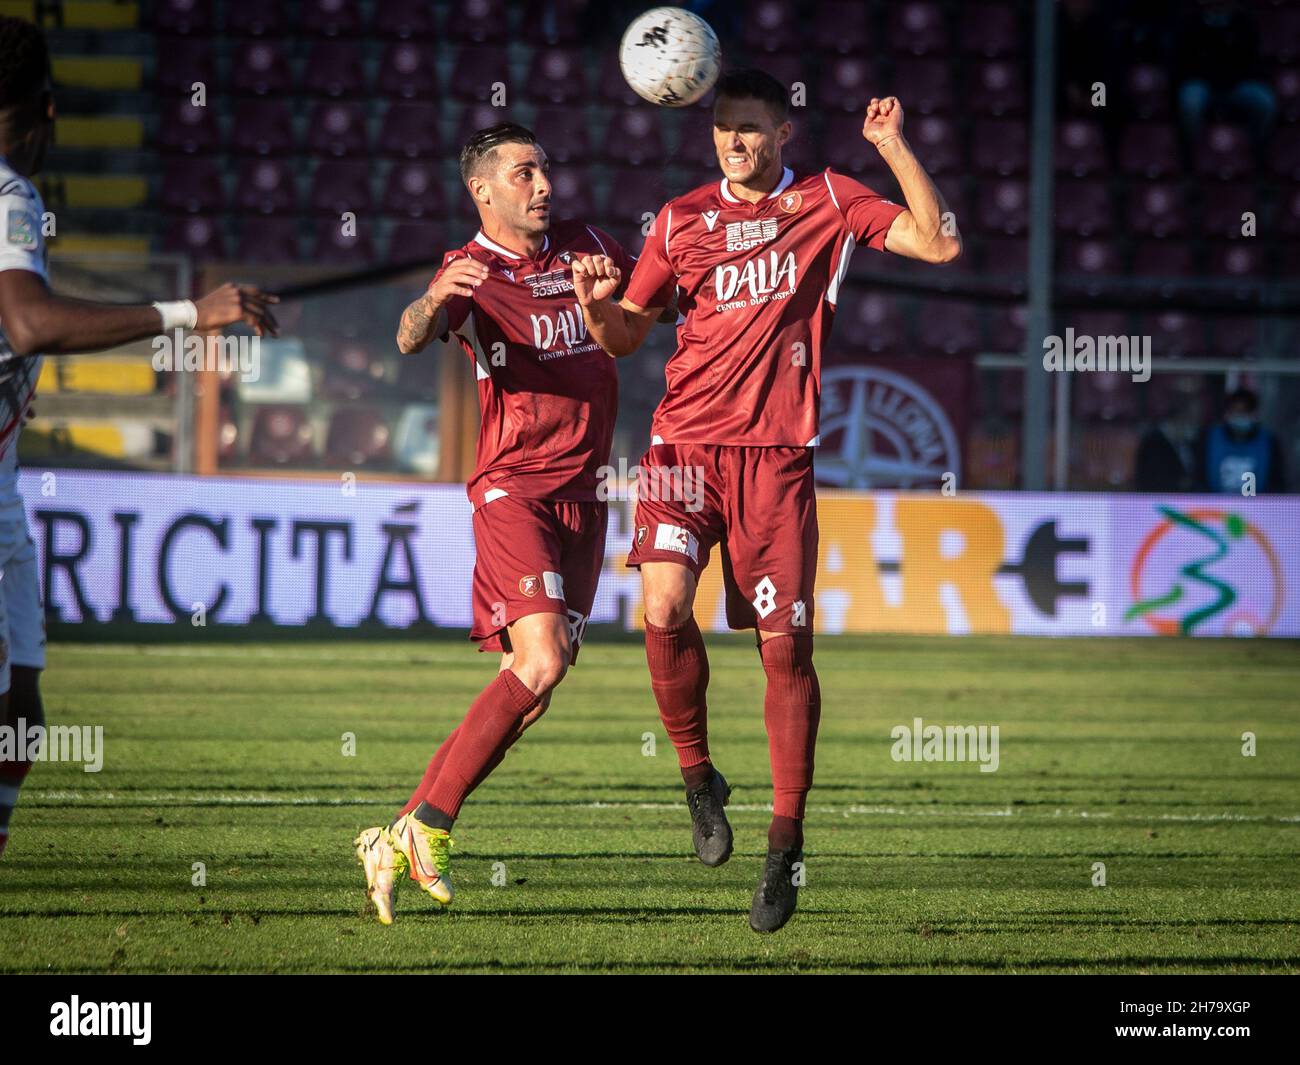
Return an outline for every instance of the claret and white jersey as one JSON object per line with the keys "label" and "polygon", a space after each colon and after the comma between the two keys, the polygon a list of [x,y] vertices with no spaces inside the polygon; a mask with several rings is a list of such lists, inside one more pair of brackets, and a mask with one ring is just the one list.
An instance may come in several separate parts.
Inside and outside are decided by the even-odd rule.
{"label": "claret and white jersey", "polygon": [[772,193],[753,204],[734,195],[725,177],[668,202],[659,212],[627,288],[627,299],[641,307],[667,307],[675,287],[681,316],[677,349],[666,366],[667,391],[653,418],[654,442],[801,448],[817,444],[821,361],[839,291],[855,247],[861,243],[882,251],[890,227],[903,208],[831,169],[799,178],[788,167]]}

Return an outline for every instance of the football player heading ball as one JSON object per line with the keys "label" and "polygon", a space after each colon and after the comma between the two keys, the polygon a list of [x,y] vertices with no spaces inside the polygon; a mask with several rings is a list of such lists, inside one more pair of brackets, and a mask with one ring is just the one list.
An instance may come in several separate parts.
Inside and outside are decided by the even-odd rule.
{"label": "football player heading ball", "polygon": [[781,161],[792,131],[785,87],[761,70],[737,70],[723,76],[717,87],[712,136],[722,177],[668,202],[658,213],[621,302],[603,294],[621,276],[615,263],[593,257],[574,265],[575,286],[591,334],[614,357],[634,352],[675,292],[682,317],[677,346],[666,367],[667,392],[654,415],[650,448],[642,460],[638,484],[674,484],[662,471],[703,471],[704,507],[639,491],[629,565],[641,570],[648,664],[661,718],[679,756],[698,858],[707,865],[719,865],[732,853],[732,833],[723,810],[731,790],[711,761],[707,739],[708,657],[693,611],[697,582],[715,545],[721,545],[728,625],[755,629],[766,679],[765,716],[775,794],[767,857],[751,906],[750,927],[766,933],[784,926],[796,906],[806,798],[811,785],[821,697],[813,661],[814,585],[818,540],[812,459],[818,436],[820,364],[841,286],[856,244],[938,264],[958,257],[962,243],[941,196],[903,137],[903,109],[895,97],[870,100],[861,133],[880,153],[901,187],[907,207],[891,203],[860,183],[830,170],[797,175]]}

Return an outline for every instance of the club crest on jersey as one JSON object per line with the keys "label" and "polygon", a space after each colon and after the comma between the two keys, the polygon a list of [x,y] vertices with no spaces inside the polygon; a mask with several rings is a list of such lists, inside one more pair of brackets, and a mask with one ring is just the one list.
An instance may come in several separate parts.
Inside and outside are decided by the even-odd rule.
{"label": "club crest on jersey", "polygon": [[719,214],[717,209],[701,212],[701,217],[710,233],[714,230]]}
{"label": "club crest on jersey", "polygon": [[536,596],[541,587],[541,581],[539,577],[535,575],[528,575],[520,579],[519,584],[519,589],[522,594],[528,598],[532,598]]}
{"label": "club crest on jersey", "polygon": [[571,264],[573,257],[573,252],[566,250],[558,254],[558,258],[563,262],[567,264]]}
{"label": "club crest on jersey", "polygon": [[648,528],[644,526],[637,527],[635,541],[637,547],[641,547],[644,543],[648,533]]}
{"label": "club crest on jersey", "polygon": [[774,217],[764,219],[730,223],[726,224],[726,251],[742,251],[752,249],[776,238],[778,231],[778,223]]}
{"label": "club crest on jersey", "polygon": [[38,222],[34,212],[26,211],[9,210],[7,214],[6,237],[8,243],[25,248],[34,248],[37,243]]}
{"label": "club crest on jersey", "polygon": [[568,292],[574,291],[574,287],[571,277],[567,276],[566,270],[555,270],[523,276],[522,283],[530,286],[533,298],[541,298]]}
{"label": "club crest on jersey", "polygon": [[792,214],[798,211],[802,203],[802,197],[800,192],[793,190],[785,193],[780,196],[778,202],[780,207],[784,212]]}

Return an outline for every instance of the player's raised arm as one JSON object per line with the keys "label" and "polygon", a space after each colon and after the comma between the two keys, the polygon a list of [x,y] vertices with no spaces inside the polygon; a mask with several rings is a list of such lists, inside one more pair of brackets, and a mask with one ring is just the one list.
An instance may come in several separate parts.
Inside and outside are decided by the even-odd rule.
{"label": "player's raised arm", "polygon": [[626,300],[617,303],[613,298],[622,281],[622,271],[607,255],[576,257],[571,265],[576,296],[583,312],[589,334],[613,357],[629,355],[638,348],[661,313],[661,309],[645,309]]}
{"label": "player's raised arm", "polygon": [[468,256],[453,260],[440,270],[423,295],[408,305],[401,318],[396,339],[398,350],[405,355],[422,351],[434,337],[440,336],[446,332],[448,321],[447,304],[455,297],[471,298],[476,288],[488,277],[488,267]]}
{"label": "player's raised arm", "polygon": [[888,232],[884,247],[889,252],[933,263],[948,263],[958,258],[963,247],[956,224],[943,225],[947,206],[939,190],[916,158],[902,133],[903,111],[897,97],[870,100],[863,126],[863,137],[875,146],[899,183],[908,209],[897,216]]}
{"label": "player's raised arm", "polygon": [[26,269],[0,270],[0,320],[13,352],[19,356],[67,354],[98,351],[154,336],[174,328],[217,329],[242,321],[260,335],[276,335],[278,326],[268,306],[279,299],[248,285],[226,284],[196,301],[135,305],[112,305],[54,295],[41,275]]}

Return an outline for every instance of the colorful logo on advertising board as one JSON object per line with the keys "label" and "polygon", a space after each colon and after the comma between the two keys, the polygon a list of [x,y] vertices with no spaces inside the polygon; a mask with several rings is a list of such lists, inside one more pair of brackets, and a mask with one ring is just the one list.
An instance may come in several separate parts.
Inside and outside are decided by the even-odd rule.
{"label": "colorful logo on advertising board", "polygon": [[1164,519],[1148,532],[1133,558],[1129,575],[1130,606],[1126,610],[1125,621],[1139,619],[1158,635],[1266,635],[1274,629],[1285,599],[1284,576],[1277,554],[1266,536],[1252,523],[1234,511],[1212,507],[1192,507],[1182,511],[1168,504],[1156,507]]}

